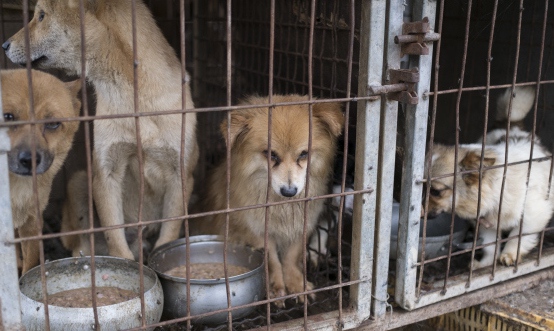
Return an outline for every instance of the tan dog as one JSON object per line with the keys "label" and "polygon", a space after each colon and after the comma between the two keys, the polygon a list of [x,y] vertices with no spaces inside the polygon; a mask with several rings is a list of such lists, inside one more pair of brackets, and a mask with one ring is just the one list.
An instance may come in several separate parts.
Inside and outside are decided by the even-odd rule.
{"label": "tan dog", "polygon": [[[37,211],[42,213],[47,205],[54,176],[61,168],[72,145],[73,139],[78,127],[78,122],[49,122],[42,124],[36,124],[34,128],[29,124],[25,124],[9,127],[8,133],[11,143],[11,149],[8,153],[8,160],[11,202],[14,224],[20,237],[36,236],[42,233],[42,227],[37,216]],[[63,83],[53,76],[33,70],[32,75],[35,120],[75,117],[79,116],[80,102],[77,97],[81,85],[79,80],[69,83]],[[26,69],[2,71],[1,75],[2,83],[2,97],[4,118],[6,122],[31,120],[30,94]],[[22,274],[39,263],[39,248],[37,241],[25,241],[21,243]],[[32,174],[35,170],[37,175],[38,209],[35,201]],[[36,170],[32,166],[32,143],[34,139],[36,150]]]}
{"label": "tan dog", "polygon": [[[509,240],[498,257],[503,264],[511,265],[524,256],[537,245],[539,232],[544,229],[551,217],[554,209],[553,193],[549,193],[549,181],[550,161],[533,162],[528,185],[526,188],[528,164],[508,165],[501,211],[499,215],[501,189],[504,168],[484,170],[481,185],[481,206],[479,216],[477,212],[479,173],[475,172],[460,174],[456,176],[456,206],[452,208],[453,176],[432,180],[429,201],[429,214],[433,215],[438,213],[455,211],[458,216],[467,219],[478,219],[481,224],[479,234],[483,238],[484,244],[495,242],[498,225],[502,231],[509,231],[509,237],[518,236],[521,218],[523,233],[519,255],[517,254],[518,238]],[[529,160],[531,148],[531,135],[517,128],[513,128],[506,143],[506,129],[493,130],[487,137],[487,146],[484,152],[483,167],[505,164],[505,148],[508,143],[508,163]],[[432,152],[431,177],[454,173],[454,146],[435,145]],[[460,145],[458,153],[458,171],[479,170],[482,147],[481,143],[480,144]],[[516,90],[515,97],[512,107],[513,121],[522,120],[533,105],[534,91],[524,90]],[[484,254],[480,261],[473,261],[474,269],[494,264],[495,245],[490,245],[483,249]],[[532,158],[546,157],[551,155],[536,139]],[[512,94],[508,92],[502,96],[498,106],[505,105]],[[506,109],[499,108],[500,118],[506,119]]]}
{"label": "tan dog", "polygon": [[[309,123],[308,105],[278,106],[272,111],[272,130],[271,151],[268,151],[268,108],[256,108],[231,112],[230,137],[227,144],[231,150],[230,208],[265,204],[268,185],[268,157],[271,163],[271,188],[269,192],[269,202],[278,202],[298,198],[304,198],[306,190],[306,178],[308,161]],[[302,255],[302,238],[304,222],[304,202],[293,202],[269,207],[268,242],[270,281],[273,297],[303,291],[303,273],[300,267]],[[309,196],[320,196],[328,193],[336,147],[336,140],[342,131],[344,120],[340,105],[336,103],[324,103],[313,105],[313,133],[310,171],[309,176]],[[259,248],[264,248],[265,208],[259,208],[230,213],[230,236],[233,241]],[[208,192],[201,202],[203,211],[226,209],[226,161],[215,170],[207,185]],[[225,214],[220,214],[211,219],[204,219],[197,221],[202,233],[224,233]],[[316,226],[318,216],[324,208],[324,200],[320,199],[307,203],[307,238]],[[291,95],[283,96],[275,95],[273,102],[295,102],[308,100],[306,96]],[[251,97],[242,104],[249,105],[268,104],[268,97]],[[222,133],[227,141],[227,120],[221,126]],[[306,290],[311,290],[314,286],[308,281]]]}
{"label": "tan dog", "polygon": [[[96,116],[110,115],[133,114],[135,110],[132,29],[132,2],[125,0],[86,0],[85,4],[86,70],[87,79],[94,85],[97,97]],[[190,112],[186,117],[186,147],[181,155],[181,136],[182,118],[181,114],[140,117],[141,150],[144,167],[145,192],[144,201],[156,207],[154,215],[144,215],[142,221],[183,216],[193,185],[192,173],[199,157],[195,131],[196,115]],[[131,201],[125,196],[125,192],[139,192],[140,173],[138,164],[135,119],[131,118],[100,120],[94,121],[94,198],[102,226],[122,225],[126,220],[136,222],[138,214],[138,201]],[[155,112],[182,109],[182,88],[181,65],[173,50],[163,36],[147,7],[140,1],[136,1],[136,18],[138,101],[138,112]],[[34,66],[45,68],[58,68],[70,73],[81,73],[80,0],[38,0],[33,20],[29,24],[31,57]],[[111,255],[134,259],[133,255],[126,241],[123,228],[105,232]],[[21,30],[2,45],[8,57],[15,63],[25,64],[24,30]],[[182,221],[177,220],[163,223],[156,246],[177,239]],[[181,158],[185,159],[187,196],[183,197],[181,174]],[[188,83],[186,83],[186,108],[194,108]]]}

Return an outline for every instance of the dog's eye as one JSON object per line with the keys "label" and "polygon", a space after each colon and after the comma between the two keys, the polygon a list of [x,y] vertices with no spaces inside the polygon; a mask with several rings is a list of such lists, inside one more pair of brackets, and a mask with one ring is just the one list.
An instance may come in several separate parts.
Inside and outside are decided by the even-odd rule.
{"label": "dog's eye", "polygon": [[[277,154],[273,151],[271,151],[271,161],[275,162],[276,163],[280,163],[280,159]],[[267,150],[264,150],[263,153],[266,157],[269,157],[269,154]]]}
{"label": "dog's eye", "polygon": [[308,155],[308,152],[306,151],[302,151],[298,157],[298,161],[302,160],[307,159]]}
{"label": "dog's eye", "polygon": [[45,128],[52,130],[54,130],[58,128],[61,124],[60,122],[54,122],[52,123],[47,123],[45,124]]}
{"label": "dog's eye", "polygon": [[38,20],[40,22],[42,22],[45,16],[45,12],[41,10],[39,13]]}
{"label": "dog's eye", "polygon": [[7,122],[8,121],[13,121],[15,120],[15,116],[11,113],[5,113],[3,116],[5,121]]}
{"label": "dog's eye", "polygon": [[434,188],[431,188],[430,191],[430,195],[434,197],[440,197],[442,191]]}

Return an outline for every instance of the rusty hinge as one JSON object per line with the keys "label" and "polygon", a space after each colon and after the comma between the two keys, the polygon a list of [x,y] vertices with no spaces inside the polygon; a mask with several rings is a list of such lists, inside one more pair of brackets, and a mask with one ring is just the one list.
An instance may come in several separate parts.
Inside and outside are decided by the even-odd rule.
{"label": "rusty hinge", "polygon": [[429,21],[426,16],[422,21],[403,23],[403,34],[399,36],[395,36],[394,41],[397,44],[401,44],[401,51],[402,55],[406,54],[415,55],[429,55],[429,49],[425,42],[436,41],[440,40],[440,34],[434,32],[430,32]]}
{"label": "rusty hinge", "polygon": [[379,86],[369,86],[369,92],[374,95],[381,94],[386,94],[389,99],[410,104],[418,104],[418,96],[414,86],[419,82],[419,75],[418,68],[413,68],[411,69],[390,69],[388,70],[390,84]]}

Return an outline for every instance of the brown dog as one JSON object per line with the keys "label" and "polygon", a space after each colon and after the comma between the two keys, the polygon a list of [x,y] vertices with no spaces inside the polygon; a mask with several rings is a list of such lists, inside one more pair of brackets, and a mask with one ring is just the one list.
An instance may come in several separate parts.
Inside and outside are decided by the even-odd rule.
{"label": "brown dog", "polygon": [[[85,16],[80,18],[80,0],[39,0],[36,5],[34,18],[29,22],[30,44],[30,56],[34,66],[42,68],[57,68],[69,73],[81,74],[81,18],[84,22],[86,50],[86,77],[94,86],[97,98],[96,116],[131,114],[135,112],[148,113],[194,108],[188,82],[185,86],[186,105],[182,101],[183,80],[180,61],[162,34],[145,4],[136,0],[136,18],[137,62],[134,58],[132,19],[132,2],[127,0],[84,0]],[[182,114],[170,114],[140,117],[141,150],[138,149],[135,118],[131,117],[94,121],[94,166],[93,195],[102,226],[115,226],[137,221],[139,200],[126,196],[125,192],[140,192],[139,183],[142,176],[137,161],[142,155],[145,190],[143,201],[155,207],[151,215],[143,215],[142,221],[183,216],[193,185],[192,173],[198,160],[198,149],[196,139],[196,113],[190,113],[186,115],[185,134],[186,147],[181,153],[181,142]],[[133,259],[134,255],[126,241],[124,228],[105,231],[110,255]],[[2,45],[7,55],[14,63],[25,64],[25,34],[23,28]],[[155,246],[163,244],[178,238],[182,221],[174,220],[162,224]],[[185,172],[186,197],[182,197],[181,162],[184,158]],[[138,89],[134,90],[134,66],[136,62]]]}
{"label": "brown dog", "polygon": [[[271,151],[268,150],[268,107],[231,111],[230,137],[226,142],[231,150],[230,208],[235,208],[266,203],[266,195],[269,194],[269,202],[278,202],[305,197],[308,164],[309,120],[308,105],[277,106],[272,113],[272,130]],[[302,242],[305,202],[292,202],[269,207],[268,242],[270,281],[273,298],[287,294],[303,292],[303,272],[299,265],[302,257]],[[328,194],[337,140],[343,129],[344,119],[339,103],[322,103],[313,105],[313,129],[308,197]],[[264,248],[265,208],[257,208],[230,213],[230,239],[257,248]],[[201,202],[203,211],[227,209],[226,192],[226,161],[215,170],[207,185],[208,192]],[[197,221],[201,233],[223,233],[226,215],[220,214],[211,219],[205,219]],[[318,199],[307,203],[307,236],[311,233],[317,223],[318,216],[324,208],[324,200]],[[308,96],[290,95],[272,97],[274,102],[299,102],[308,100]],[[250,97],[243,104],[247,105],[268,104],[268,97]],[[271,163],[271,187],[268,193],[268,157]],[[227,139],[227,120],[221,126],[222,135]],[[306,290],[311,290],[314,286],[308,281]]]}
{"label": "brown dog", "polygon": [[[9,127],[8,133],[11,143],[11,149],[8,153],[8,160],[11,202],[14,224],[20,237],[34,236],[41,233],[42,227],[37,216],[37,211],[42,213],[47,205],[53,179],[62,166],[72,145],[73,139],[78,127],[78,122],[49,122],[42,124],[36,124],[34,128],[29,124],[23,124]],[[80,102],[77,96],[81,86],[79,80],[69,83],[64,83],[49,74],[32,70],[32,76],[35,120],[75,117],[79,116]],[[2,95],[4,122],[31,120],[30,96],[26,69],[2,71]],[[39,263],[39,251],[37,241],[25,241],[21,244],[22,274]],[[35,201],[32,174],[35,170],[37,175],[38,210]],[[32,144],[34,140],[36,149],[36,170],[32,166]]]}

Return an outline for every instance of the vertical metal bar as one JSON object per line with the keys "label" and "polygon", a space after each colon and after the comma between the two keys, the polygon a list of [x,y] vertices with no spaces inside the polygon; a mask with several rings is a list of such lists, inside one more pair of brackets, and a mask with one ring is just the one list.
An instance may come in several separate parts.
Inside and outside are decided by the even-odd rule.
{"label": "vertical metal bar", "polygon": [[[416,105],[410,105],[406,106],[405,157],[403,161],[403,173],[402,177],[398,235],[398,254],[396,266],[396,283],[395,298],[398,304],[407,309],[413,309],[416,301],[416,268],[419,239],[419,228],[422,192],[421,181],[423,177],[429,101],[426,95],[429,91],[430,86],[432,63],[432,56],[410,56],[410,66],[419,68],[420,80],[417,86],[417,92],[420,102]],[[427,16],[432,30],[435,25],[436,1],[416,0],[413,6],[413,21],[417,21]],[[433,44],[428,44],[431,55],[433,50]]]}
{"label": "vertical metal bar", "polygon": [[[80,28],[81,50],[81,69],[82,107],[84,115],[88,117],[88,101],[86,81],[86,50],[85,27],[84,21],[85,13],[84,0],[79,1]],[[85,134],[85,140],[86,144],[85,148],[87,163],[87,170],[88,210],[89,228],[91,231],[94,227],[94,221],[92,183],[92,165],[90,130],[90,125],[87,121],[84,126]],[[100,329],[98,315],[97,296],[95,295],[96,289],[96,280],[95,249],[94,231],[89,234],[90,249],[91,259],[90,263],[91,281],[91,293],[94,323],[96,329]]]}
{"label": "vertical metal bar", "polygon": [[[144,196],[145,189],[144,168],[143,152],[142,143],[140,121],[140,117],[135,117],[135,125],[137,145],[137,157],[140,177],[139,180],[139,194],[137,225],[138,230],[139,264],[139,295],[141,303],[141,323],[143,327],[146,325],[146,313],[144,295],[144,276],[143,267],[144,261],[143,250],[139,248],[143,246],[143,227],[142,223]],[[136,0],[131,0],[132,22],[132,38],[133,60],[133,78],[134,114],[139,113],[140,111],[138,84],[139,67],[140,63],[138,57],[137,24],[136,19]]]}
{"label": "vertical metal bar", "polygon": [[[2,281],[0,281],[0,329],[5,330],[19,330],[23,329],[21,322],[21,312],[19,291],[19,287],[13,285],[18,284],[18,272],[15,245],[9,243],[14,241],[14,229],[10,198],[9,173],[7,155],[10,149],[10,140],[7,132],[9,128],[0,126],[0,270],[2,270]],[[2,87],[0,78],[0,119],[3,119],[2,97],[1,93]]]}
{"label": "vertical metal bar", "polygon": [[[382,96],[381,114],[380,143],[377,188],[375,244],[375,255],[373,287],[373,299],[372,314],[377,317],[382,316],[386,313],[388,292],[387,292],[390,247],[392,208],[394,177],[389,174],[390,170],[395,168],[397,119],[399,103]],[[387,17],[387,30],[385,36],[385,53],[383,71],[383,85],[388,83],[387,71],[391,69],[400,69],[400,46],[394,43],[394,37],[402,34],[404,5],[401,1],[389,2]]]}
{"label": "vertical metal bar", "polygon": [[[231,107],[232,79],[232,8],[232,0],[227,0],[226,9],[226,90],[226,105]],[[225,215],[224,251],[224,273],[226,289],[227,308],[231,308],[231,294],[229,282],[228,267],[228,254],[229,228],[230,216],[228,212]],[[231,180],[231,141],[230,137],[231,121],[231,113],[229,110],[227,113],[227,167],[226,172],[227,176],[226,199],[226,204],[227,210],[231,208],[230,204]],[[232,311],[228,310],[228,330],[232,331]]]}
{"label": "vertical metal bar", "polygon": [[[355,307],[356,317],[360,322],[370,317],[370,310],[372,290],[372,280],[374,249],[373,244],[375,226],[374,221],[376,206],[376,196],[375,192],[356,195],[354,197],[351,274],[351,280],[363,280],[363,282],[352,286],[350,302]],[[369,95],[368,86],[382,84],[386,7],[387,1],[383,0],[377,1],[363,0],[361,10],[359,82],[358,87],[358,97],[364,97]],[[356,144],[354,190],[376,189],[378,164],[377,152],[379,148],[379,129],[381,106],[381,100],[358,102]]]}
{"label": "vertical metal bar", "polygon": [[[184,210],[184,214],[188,216],[187,186],[188,175],[187,172],[187,161],[184,157],[186,149],[186,126],[187,114],[184,112],[187,107],[187,87],[189,83],[187,77],[186,67],[185,26],[185,21],[186,17],[185,12],[185,1],[181,1],[179,7],[180,29],[181,72],[181,110],[183,111],[181,121],[181,137],[180,156],[179,160],[181,177],[182,195]],[[185,251],[185,265],[190,265],[190,243],[189,236],[190,232],[189,225],[189,220],[187,217],[184,221],[184,227],[186,244]],[[187,312],[186,317],[190,317],[191,304],[190,273],[191,268],[186,268],[186,310]],[[191,319],[186,319],[187,330],[191,328]]]}

